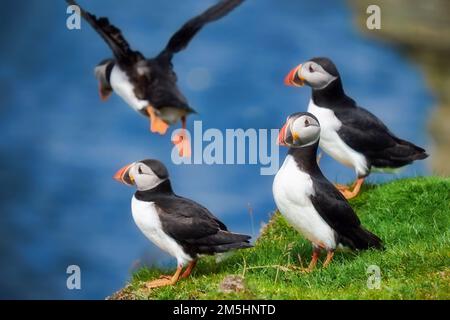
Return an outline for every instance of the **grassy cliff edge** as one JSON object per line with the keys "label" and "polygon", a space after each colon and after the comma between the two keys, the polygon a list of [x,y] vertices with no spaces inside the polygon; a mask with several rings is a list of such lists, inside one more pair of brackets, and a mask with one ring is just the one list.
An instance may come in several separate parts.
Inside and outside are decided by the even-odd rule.
{"label": "grassy cliff edge", "polygon": [[[308,264],[311,253],[311,245],[289,226],[279,213],[275,213],[252,249],[237,251],[232,254],[219,257],[208,257],[202,258],[190,279],[180,281],[176,286],[150,290],[145,288],[144,282],[175,270],[162,270],[154,268],[142,268],[135,273],[127,286],[113,295],[108,299],[450,299],[450,178],[426,177],[399,180],[380,185],[366,186],[361,195],[350,202],[364,225],[383,239],[386,247],[385,251],[367,251],[358,253],[338,252],[333,262],[326,270],[319,267],[313,272],[308,274],[300,272],[300,267]],[[379,266],[381,273],[380,289],[370,289],[367,284],[370,276],[367,268],[372,265]],[[224,279],[231,275],[237,275],[243,282],[234,290],[222,290]]]}

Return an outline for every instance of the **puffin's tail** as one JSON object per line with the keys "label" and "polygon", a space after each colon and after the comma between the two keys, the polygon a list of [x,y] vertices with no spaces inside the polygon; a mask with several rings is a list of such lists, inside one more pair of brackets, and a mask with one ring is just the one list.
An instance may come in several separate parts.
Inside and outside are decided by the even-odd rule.
{"label": "puffin's tail", "polygon": [[389,167],[401,167],[409,164],[416,160],[422,160],[428,157],[428,155],[424,149],[408,141],[396,137],[396,144],[392,147],[385,150],[385,161],[387,161],[386,165]]}
{"label": "puffin's tail", "polygon": [[400,157],[403,156],[408,158],[412,161],[416,160],[420,160],[424,159],[428,157],[428,155],[424,149],[408,141],[400,139],[397,141],[399,145],[403,150],[404,154],[400,155]]}
{"label": "puffin's tail", "polygon": [[196,241],[196,245],[200,253],[208,254],[221,253],[226,252],[230,250],[237,249],[244,249],[253,247],[250,243],[251,236],[240,234],[233,233],[226,231],[221,230],[214,235]]}
{"label": "puffin's tail", "polygon": [[384,248],[382,241],[379,237],[367,230],[361,226],[351,231],[351,235],[345,237],[348,239],[343,239],[344,244],[348,245],[356,250],[361,250],[374,249],[383,250]]}

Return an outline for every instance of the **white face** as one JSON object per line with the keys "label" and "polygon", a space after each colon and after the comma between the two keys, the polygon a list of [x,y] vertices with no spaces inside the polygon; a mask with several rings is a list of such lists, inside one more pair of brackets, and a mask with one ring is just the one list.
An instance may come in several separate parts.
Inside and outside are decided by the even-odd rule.
{"label": "white face", "polygon": [[152,170],[152,169],[143,163],[137,162],[130,167],[129,171],[129,175],[139,191],[149,190],[154,188],[167,179],[167,178],[163,179],[159,178]]}
{"label": "white face", "polygon": [[330,74],[326,71],[318,64],[312,61],[307,61],[309,62],[304,63],[301,68],[297,72],[298,78],[302,79],[310,86],[315,89],[322,89],[326,87],[333,81],[338,78]]}
{"label": "white face", "polygon": [[302,115],[302,116],[292,119],[294,120],[288,119],[290,123],[290,132],[292,136],[292,147],[305,147],[314,144],[319,140],[320,136],[320,126],[317,120],[307,115]]}

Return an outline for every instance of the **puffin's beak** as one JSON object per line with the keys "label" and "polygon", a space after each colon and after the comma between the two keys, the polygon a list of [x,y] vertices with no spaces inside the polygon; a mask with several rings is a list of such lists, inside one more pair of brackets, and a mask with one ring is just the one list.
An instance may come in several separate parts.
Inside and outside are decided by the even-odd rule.
{"label": "puffin's beak", "polygon": [[296,143],[300,141],[300,137],[297,132],[293,132],[292,134],[293,144],[294,145],[298,144]]}
{"label": "puffin's beak", "polygon": [[285,136],[287,124],[287,122],[281,129],[279,132],[278,139],[278,145],[283,146],[287,146],[286,142],[285,141]]}
{"label": "puffin's beak", "polygon": [[133,163],[123,167],[115,173],[114,178],[116,180],[121,183],[128,185],[134,185],[134,178],[129,174],[130,169],[134,163]]}
{"label": "puffin's beak", "polygon": [[284,80],[284,84],[288,86],[295,86],[300,87],[304,85],[304,78],[298,76],[298,71],[301,69],[302,65],[301,63],[300,65],[299,65],[291,70],[285,78]]}
{"label": "puffin's beak", "polygon": [[300,137],[297,132],[292,132],[290,128],[290,124],[289,119],[284,126],[281,129],[279,133],[278,140],[278,145],[283,146],[295,146],[300,141]]}

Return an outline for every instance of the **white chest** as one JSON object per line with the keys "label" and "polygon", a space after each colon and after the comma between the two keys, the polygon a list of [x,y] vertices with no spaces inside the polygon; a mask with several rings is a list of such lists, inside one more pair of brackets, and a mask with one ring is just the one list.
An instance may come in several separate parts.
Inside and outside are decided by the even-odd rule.
{"label": "white chest", "polygon": [[319,121],[321,128],[320,140],[319,144],[322,149],[337,161],[349,167],[354,168],[357,174],[363,175],[367,173],[367,162],[363,154],[359,153],[350,147],[339,137],[338,132],[342,124],[331,109],[319,107],[315,105],[311,99],[308,106],[308,112],[309,112],[316,116]]}
{"label": "white chest", "polygon": [[192,258],[184,252],[183,248],[173,239],[164,232],[154,203],[152,202],[139,201],[133,195],[132,202],[132,215],[136,224],[142,233],[151,241],[160,248],[176,258],[179,264],[183,265],[187,262],[192,260]]}
{"label": "white chest", "polygon": [[121,70],[116,64],[111,71],[110,79],[110,83],[115,93],[119,95],[122,99],[136,111],[139,111],[148,106],[148,101],[144,100],[140,100],[135,96],[134,92],[134,88],[128,77],[126,73]]}
{"label": "white chest", "polygon": [[273,185],[273,193],[275,202],[279,210],[290,224],[310,241],[316,245],[328,249],[333,249],[336,247],[334,231],[322,218],[318,213],[311,202],[310,197],[314,192],[312,180],[309,175],[301,171],[298,167],[293,157],[289,154],[275,177]]}

